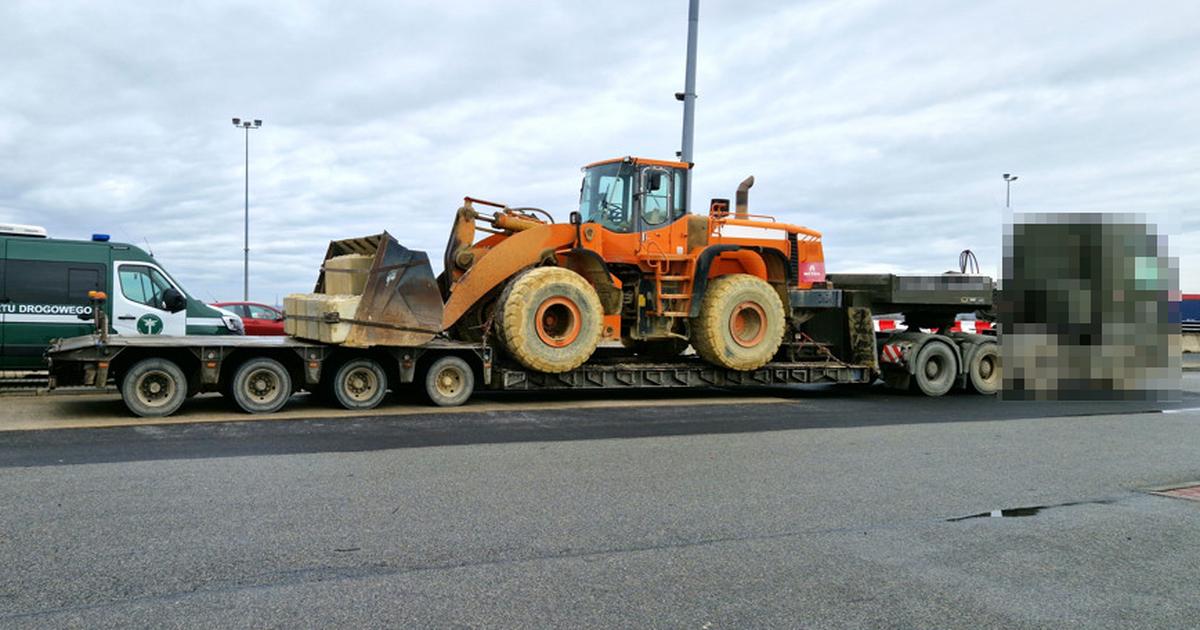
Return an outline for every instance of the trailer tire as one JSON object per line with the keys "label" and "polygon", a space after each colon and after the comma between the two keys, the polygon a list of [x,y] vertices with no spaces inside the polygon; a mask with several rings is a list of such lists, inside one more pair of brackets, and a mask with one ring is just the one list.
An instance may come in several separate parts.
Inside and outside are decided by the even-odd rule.
{"label": "trailer tire", "polygon": [[717,278],[711,281],[701,303],[699,316],[692,321],[691,341],[698,354],[708,362],[725,368],[744,371],[757,369],[772,360],[781,343],[785,329],[785,313],[778,294],[766,281],[748,274],[735,274]]}
{"label": "trailer tire", "polygon": [[334,374],[331,385],[334,400],[342,407],[349,410],[366,410],[375,408],[382,402],[386,395],[388,384],[386,372],[377,361],[363,358],[349,361],[341,365]]}
{"label": "trailer tire", "polygon": [[590,358],[599,343],[603,328],[603,309],[596,290],[578,273],[565,268],[548,266],[530,269],[519,274],[510,281],[498,300],[497,322],[503,344],[509,354],[526,368],[547,373],[561,373],[577,368]]}
{"label": "trailer tire", "polygon": [[1001,357],[997,343],[992,342],[979,344],[971,359],[968,371],[970,384],[973,390],[980,394],[987,395],[994,395],[999,391],[1001,384]]}
{"label": "trailer tire", "polygon": [[424,392],[429,401],[438,406],[448,407],[461,405],[467,401],[473,392],[474,384],[474,373],[469,364],[460,357],[452,356],[445,356],[434,361],[426,372],[424,380]]}
{"label": "trailer tire", "polygon": [[924,394],[931,397],[941,396],[949,392],[955,384],[958,374],[958,363],[955,353],[947,344],[936,341],[932,341],[925,344],[918,353],[914,368],[914,380],[918,389]]}
{"label": "trailer tire", "polygon": [[290,375],[285,367],[275,359],[259,357],[250,359],[238,367],[234,374],[231,386],[234,401],[241,410],[251,414],[272,413],[283,407],[292,395],[292,384]]}
{"label": "trailer tire", "polygon": [[126,371],[122,380],[121,389],[122,398],[127,408],[136,415],[142,417],[163,417],[174,414],[187,398],[188,384],[184,372],[172,361],[159,358],[147,358],[139,361]]}

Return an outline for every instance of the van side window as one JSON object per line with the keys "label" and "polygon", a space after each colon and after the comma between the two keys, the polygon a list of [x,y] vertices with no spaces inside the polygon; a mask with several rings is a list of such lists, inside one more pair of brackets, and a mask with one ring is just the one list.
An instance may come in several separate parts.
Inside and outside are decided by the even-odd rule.
{"label": "van side window", "polygon": [[88,291],[103,289],[102,279],[106,274],[106,266],[102,264],[50,261],[8,260],[5,277],[5,295],[12,304],[48,304],[85,305],[89,304]]}
{"label": "van side window", "polygon": [[122,295],[131,301],[165,311],[163,301],[163,292],[172,286],[161,273],[154,269],[149,267],[133,265],[120,266],[119,276]]}

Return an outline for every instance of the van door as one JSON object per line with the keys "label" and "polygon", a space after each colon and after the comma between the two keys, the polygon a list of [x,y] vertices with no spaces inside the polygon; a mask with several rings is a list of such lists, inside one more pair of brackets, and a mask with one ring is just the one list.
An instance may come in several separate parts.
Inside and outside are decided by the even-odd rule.
{"label": "van door", "polygon": [[164,303],[164,291],[172,288],[183,293],[156,265],[142,262],[114,262],[114,295],[111,300],[113,317],[112,325],[118,334],[131,335],[186,335],[186,309],[173,313],[169,311]]}

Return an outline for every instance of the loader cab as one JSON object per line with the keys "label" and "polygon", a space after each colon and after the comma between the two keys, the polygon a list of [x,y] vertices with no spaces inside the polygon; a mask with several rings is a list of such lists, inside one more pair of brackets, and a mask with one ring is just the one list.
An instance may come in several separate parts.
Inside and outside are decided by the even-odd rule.
{"label": "loader cab", "polygon": [[585,167],[580,196],[580,212],[586,222],[596,223],[613,232],[622,233],[634,233],[656,230],[682,218],[686,213],[687,178],[691,166],[685,163],[627,157],[594,163]]}

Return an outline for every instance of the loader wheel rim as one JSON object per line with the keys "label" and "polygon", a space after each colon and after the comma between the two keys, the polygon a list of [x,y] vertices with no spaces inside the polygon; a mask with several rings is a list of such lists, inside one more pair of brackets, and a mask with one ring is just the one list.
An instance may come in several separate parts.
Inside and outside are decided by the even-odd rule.
{"label": "loader wheel rim", "polygon": [[373,370],[367,367],[357,367],[350,371],[343,380],[343,390],[346,395],[353,400],[359,402],[371,399],[375,394],[379,386],[379,380]]}
{"label": "loader wheel rim", "polygon": [[445,367],[436,374],[435,385],[438,394],[446,398],[454,398],[463,390],[464,375],[457,367]]}
{"label": "loader wheel rim", "polygon": [[557,295],[546,300],[539,306],[535,316],[535,325],[537,334],[543,343],[554,348],[560,348],[568,346],[578,339],[582,326],[582,319],[580,309],[574,301]]}
{"label": "loader wheel rim", "polygon": [[740,347],[753,348],[760,344],[766,336],[767,328],[767,318],[766,313],[762,306],[752,301],[746,301],[737,305],[731,312],[729,323],[729,330],[732,338]]}
{"label": "loader wheel rim", "polygon": [[175,392],[175,382],[168,373],[156,370],[144,373],[137,380],[135,390],[140,403],[149,407],[159,407],[170,401]]}

